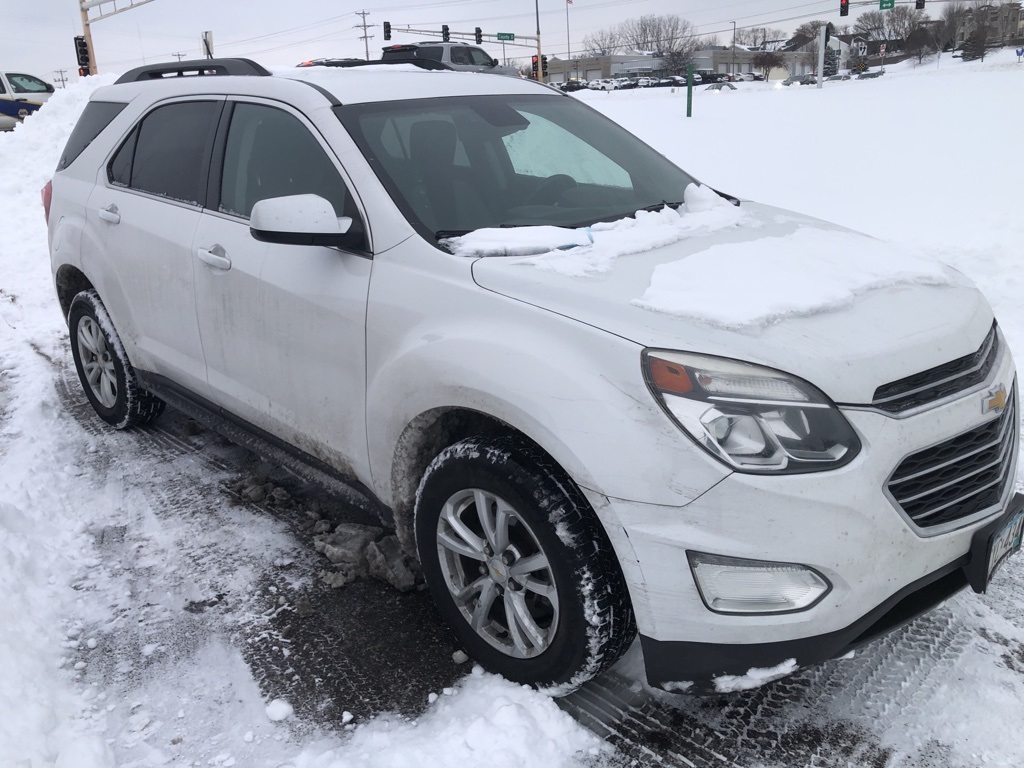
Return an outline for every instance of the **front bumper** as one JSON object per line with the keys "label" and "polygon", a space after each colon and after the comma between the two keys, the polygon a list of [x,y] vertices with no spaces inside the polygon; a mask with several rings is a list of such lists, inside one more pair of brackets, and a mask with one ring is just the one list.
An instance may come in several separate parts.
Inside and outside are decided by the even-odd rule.
{"label": "front bumper", "polygon": [[[587,491],[615,546],[629,586],[651,684],[671,690],[714,690],[714,678],[745,675],[752,669],[805,666],[839,656],[915,618],[973,582],[983,588],[988,569],[976,553],[1013,511],[1024,507],[1024,494],[1013,494],[1017,451],[1014,445],[1008,486],[998,504],[963,519],[929,529],[916,526],[885,489],[893,471],[907,455],[978,427],[984,392],[980,389],[907,418],[895,418],[867,409],[845,410],[866,448],[848,465],[832,472],[774,477],[732,474],[683,507],[665,507],[609,498]],[[687,560],[687,550],[726,557],[799,564],[823,575],[832,588],[814,607],[790,613],[729,615],[710,611],[701,599]],[[1012,362],[1006,354],[992,379],[1013,382]]]}
{"label": "front bumper", "polygon": [[[652,686],[691,693],[713,693],[720,690],[714,680],[725,677],[748,677],[752,670],[786,669],[788,674],[796,668],[809,666],[844,655],[906,624],[965,588],[971,583],[971,571],[988,565],[980,555],[987,551],[983,547],[974,550],[930,574],[908,585],[848,626],[833,632],[779,642],[726,644],[679,641],[660,641],[640,634],[648,681]],[[1014,496],[1006,513],[977,531],[977,541],[986,540],[1008,520],[1024,509],[1024,494],[1019,493]]]}

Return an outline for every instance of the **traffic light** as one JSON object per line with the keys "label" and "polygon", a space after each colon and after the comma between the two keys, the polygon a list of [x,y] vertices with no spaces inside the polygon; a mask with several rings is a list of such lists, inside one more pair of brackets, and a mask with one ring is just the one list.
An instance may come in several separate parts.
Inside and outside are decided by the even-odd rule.
{"label": "traffic light", "polygon": [[74,36],[74,41],[78,66],[88,69],[90,63],[90,58],[88,46],[84,36]]}
{"label": "traffic light", "polygon": [[538,75],[538,56],[533,54],[532,59],[532,75],[531,75],[533,79],[537,79]]}
{"label": "traffic light", "polygon": [[925,0],[916,0],[915,7],[916,10],[924,10],[925,8]]}
{"label": "traffic light", "polygon": [[475,27],[475,41],[477,45],[482,44],[483,40],[483,35],[481,27]]}
{"label": "traffic light", "polygon": [[825,44],[827,45],[830,40],[832,33],[833,35],[834,28],[831,23],[827,23],[825,30]]}
{"label": "traffic light", "polygon": [[391,25],[389,21],[384,21],[383,24],[384,40],[389,41],[391,40]]}
{"label": "traffic light", "polygon": [[89,67],[81,67],[77,70],[80,77],[85,77],[89,76]]}
{"label": "traffic light", "polygon": [[450,39],[449,26],[446,24],[442,26],[442,40],[447,43]]}
{"label": "traffic light", "polygon": [[546,78],[548,75],[548,63],[546,55],[541,55],[541,67],[542,75]]}
{"label": "traffic light", "polygon": [[840,16],[849,16],[849,0],[840,0]]}

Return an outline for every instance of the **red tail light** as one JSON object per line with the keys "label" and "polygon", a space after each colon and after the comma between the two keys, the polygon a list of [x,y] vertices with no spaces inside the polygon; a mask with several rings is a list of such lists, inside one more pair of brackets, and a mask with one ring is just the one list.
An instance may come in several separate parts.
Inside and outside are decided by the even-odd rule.
{"label": "red tail light", "polygon": [[44,214],[47,224],[49,219],[50,209],[52,197],[52,180],[47,182],[41,191],[41,197],[44,210]]}

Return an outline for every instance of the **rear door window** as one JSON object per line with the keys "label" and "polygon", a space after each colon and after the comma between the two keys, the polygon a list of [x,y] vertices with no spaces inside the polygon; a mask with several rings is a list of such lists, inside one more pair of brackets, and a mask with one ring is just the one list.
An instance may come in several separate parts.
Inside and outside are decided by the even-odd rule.
{"label": "rear door window", "polygon": [[165,105],[150,112],[136,128],[114,156],[108,168],[108,177],[112,183],[180,202],[196,205],[200,205],[204,195],[210,150],[221,106],[219,101],[188,101]]}

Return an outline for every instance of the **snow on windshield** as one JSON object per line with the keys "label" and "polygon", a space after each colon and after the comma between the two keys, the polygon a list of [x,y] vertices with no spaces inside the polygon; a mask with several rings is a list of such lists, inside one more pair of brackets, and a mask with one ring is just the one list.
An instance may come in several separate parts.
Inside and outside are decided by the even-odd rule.
{"label": "snow on windshield", "polygon": [[636,216],[576,229],[549,226],[510,228],[483,228],[462,236],[445,240],[443,244],[457,255],[469,257],[530,256],[518,263],[570,277],[582,276],[608,271],[617,257],[653,250],[684,239],[743,225],[758,226],[759,222],[706,186],[691,184],[684,190],[684,205],[677,210],[667,207],[655,212],[637,211]]}
{"label": "snow on windshield", "polygon": [[[789,316],[806,315],[847,306],[865,292],[903,284],[949,284],[949,274],[940,262],[915,254],[903,248],[851,232],[803,227],[787,236],[763,238],[749,242],[721,244],[676,261],[656,266],[645,294],[632,302],[636,306],[667,314],[694,318],[714,325],[732,328],[767,325]],[[725,264],[729,265],[727,274],[722,271]]]}

